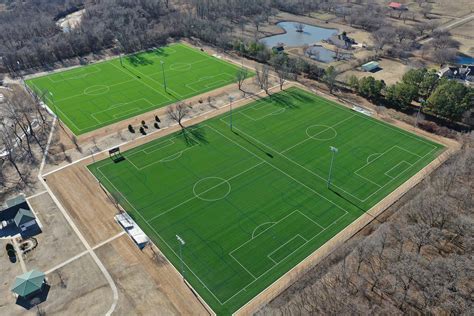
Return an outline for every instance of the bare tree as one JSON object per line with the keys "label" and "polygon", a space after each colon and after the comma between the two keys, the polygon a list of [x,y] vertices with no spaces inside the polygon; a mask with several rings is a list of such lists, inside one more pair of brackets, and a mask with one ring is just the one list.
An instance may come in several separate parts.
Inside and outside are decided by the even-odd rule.
{"label": "bare tree", "polygon": [[21,159],[21,155],[19,153],[18,145],[13,140],[13,136],[9,128],[4,125],[0,125],[0,134],[1,140],[3,144],[6,155],[4,156],[7,161],[13,166],[23,183],[27,184],[27,179],[25,174],[20,170],[19,161]]}
{"label": "bare tree", "polygon": [[267,95],[269,95],[269,90],[270,86],[269,79],[269,69],[268,65],[262,65],[261,67],[257,67],[256,70],[256,79],[259,86],[262,90],[264,90]]}
{"label": "bare tree", "polygon": [[284,84],[289,77],[290,72],[289,71],[287,66],[286,65],[282,65],[282,66],[277,67],[276,66],[275,71],[277,75],[280,88],[280,90],[282,90]]}
{"label": "bare tree", "polygon": [[296,32],[303,32],[305,27],[305,25],[301,23],[294,23],[294,26],[296,30]]}
{"label": "bare tree", "polygon": [[248,76],[248,72],[246,68],[242,67],[237,71],[236,76],[237,82],[239,90],[243,91],[242,90],[242,86],[244,82]]}
{"label": "bare tree", "polygon": [[182,129],[186,128],[182,125],[182,120],[188,115],[191,109],[191,106],[187,104],[180,102],[180,103],[168,107],[167,110],[167,114],[170,119],[178,123]]}

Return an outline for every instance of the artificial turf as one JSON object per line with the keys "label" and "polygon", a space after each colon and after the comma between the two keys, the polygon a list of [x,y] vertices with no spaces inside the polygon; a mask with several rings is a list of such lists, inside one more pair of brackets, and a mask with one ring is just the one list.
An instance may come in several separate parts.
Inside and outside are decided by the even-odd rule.
{"label": "artificial turf", "polygon": [[[356,112],[297,88],[291,88],[236,110],[232,113],[233,131],[229,126],[229,113],[125,152],[123,161],[116,163],[109,159],[90,165],[89,169],[137,222],[179,271],[181,271],[180,250],[176,234],[186,242],[182,249],[184,276],[217,314],[229,314],[234,312],[335,235],[431,161],[443,150],[442,146]],[[328,146],[336,147],[331,187],[326,187],[332,152]]]}
{"label": "artificial turf", "polygon": [[[183,44],[173,44],[168,46],[145,52],[93,64],[28,80],[26,84],[39,95],[45,95],[46,102],[52,111],[56,113],[75,135],[79,135],[136,115],[221,87],[236,81],[236,72],[238,67],[229,63]],[[163,64],[167,88],[165,92],[161,60]],[[45,90],[53,94],[44,93]]]}

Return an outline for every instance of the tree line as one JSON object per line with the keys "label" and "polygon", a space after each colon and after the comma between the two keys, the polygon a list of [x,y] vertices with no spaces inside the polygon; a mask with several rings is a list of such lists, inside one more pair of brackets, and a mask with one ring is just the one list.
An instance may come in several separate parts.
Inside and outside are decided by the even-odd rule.
{"label": "tree line", "polygon": [[474,89],[454,80],[449,80],[445,78],[440,78],[434,70],[429,70],[425,68],[413,69],[404,74],[400,82],[392,85],[386,86],[383,81],[377,80],[370,76],[359,79],[353,75],[348,78],[347,83],[355,92],[377,104],[385,104],[397,109],[404,110],[411,106],[414,101],[418,102],[421,110],[419,111],[436,115],[454,121],[461,121],[464,114],[470,110],[474,110]]}

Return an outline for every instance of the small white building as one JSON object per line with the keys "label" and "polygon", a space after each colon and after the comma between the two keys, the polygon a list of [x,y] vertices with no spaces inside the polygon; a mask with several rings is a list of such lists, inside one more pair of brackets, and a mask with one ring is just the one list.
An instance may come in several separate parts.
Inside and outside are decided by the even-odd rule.
{"label": "small white building", "polygon": [[141,250],[149,243],[149,239],[147,236],[135,222],[127,213],[121,213],[115,216],[116,221],[120,224],[131,238],[137,245]]}

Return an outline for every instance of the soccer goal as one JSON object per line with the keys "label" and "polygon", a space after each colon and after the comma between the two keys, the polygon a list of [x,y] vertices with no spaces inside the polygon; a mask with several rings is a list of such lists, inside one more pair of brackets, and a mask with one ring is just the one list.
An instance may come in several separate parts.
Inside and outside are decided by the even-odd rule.
{"label": "soccer goal", "polygon": [[109,151],[109,157],[116,163],[121,161],[125,159],[121,153],[120,148],[118,147],[116,147],[110,150]]}

